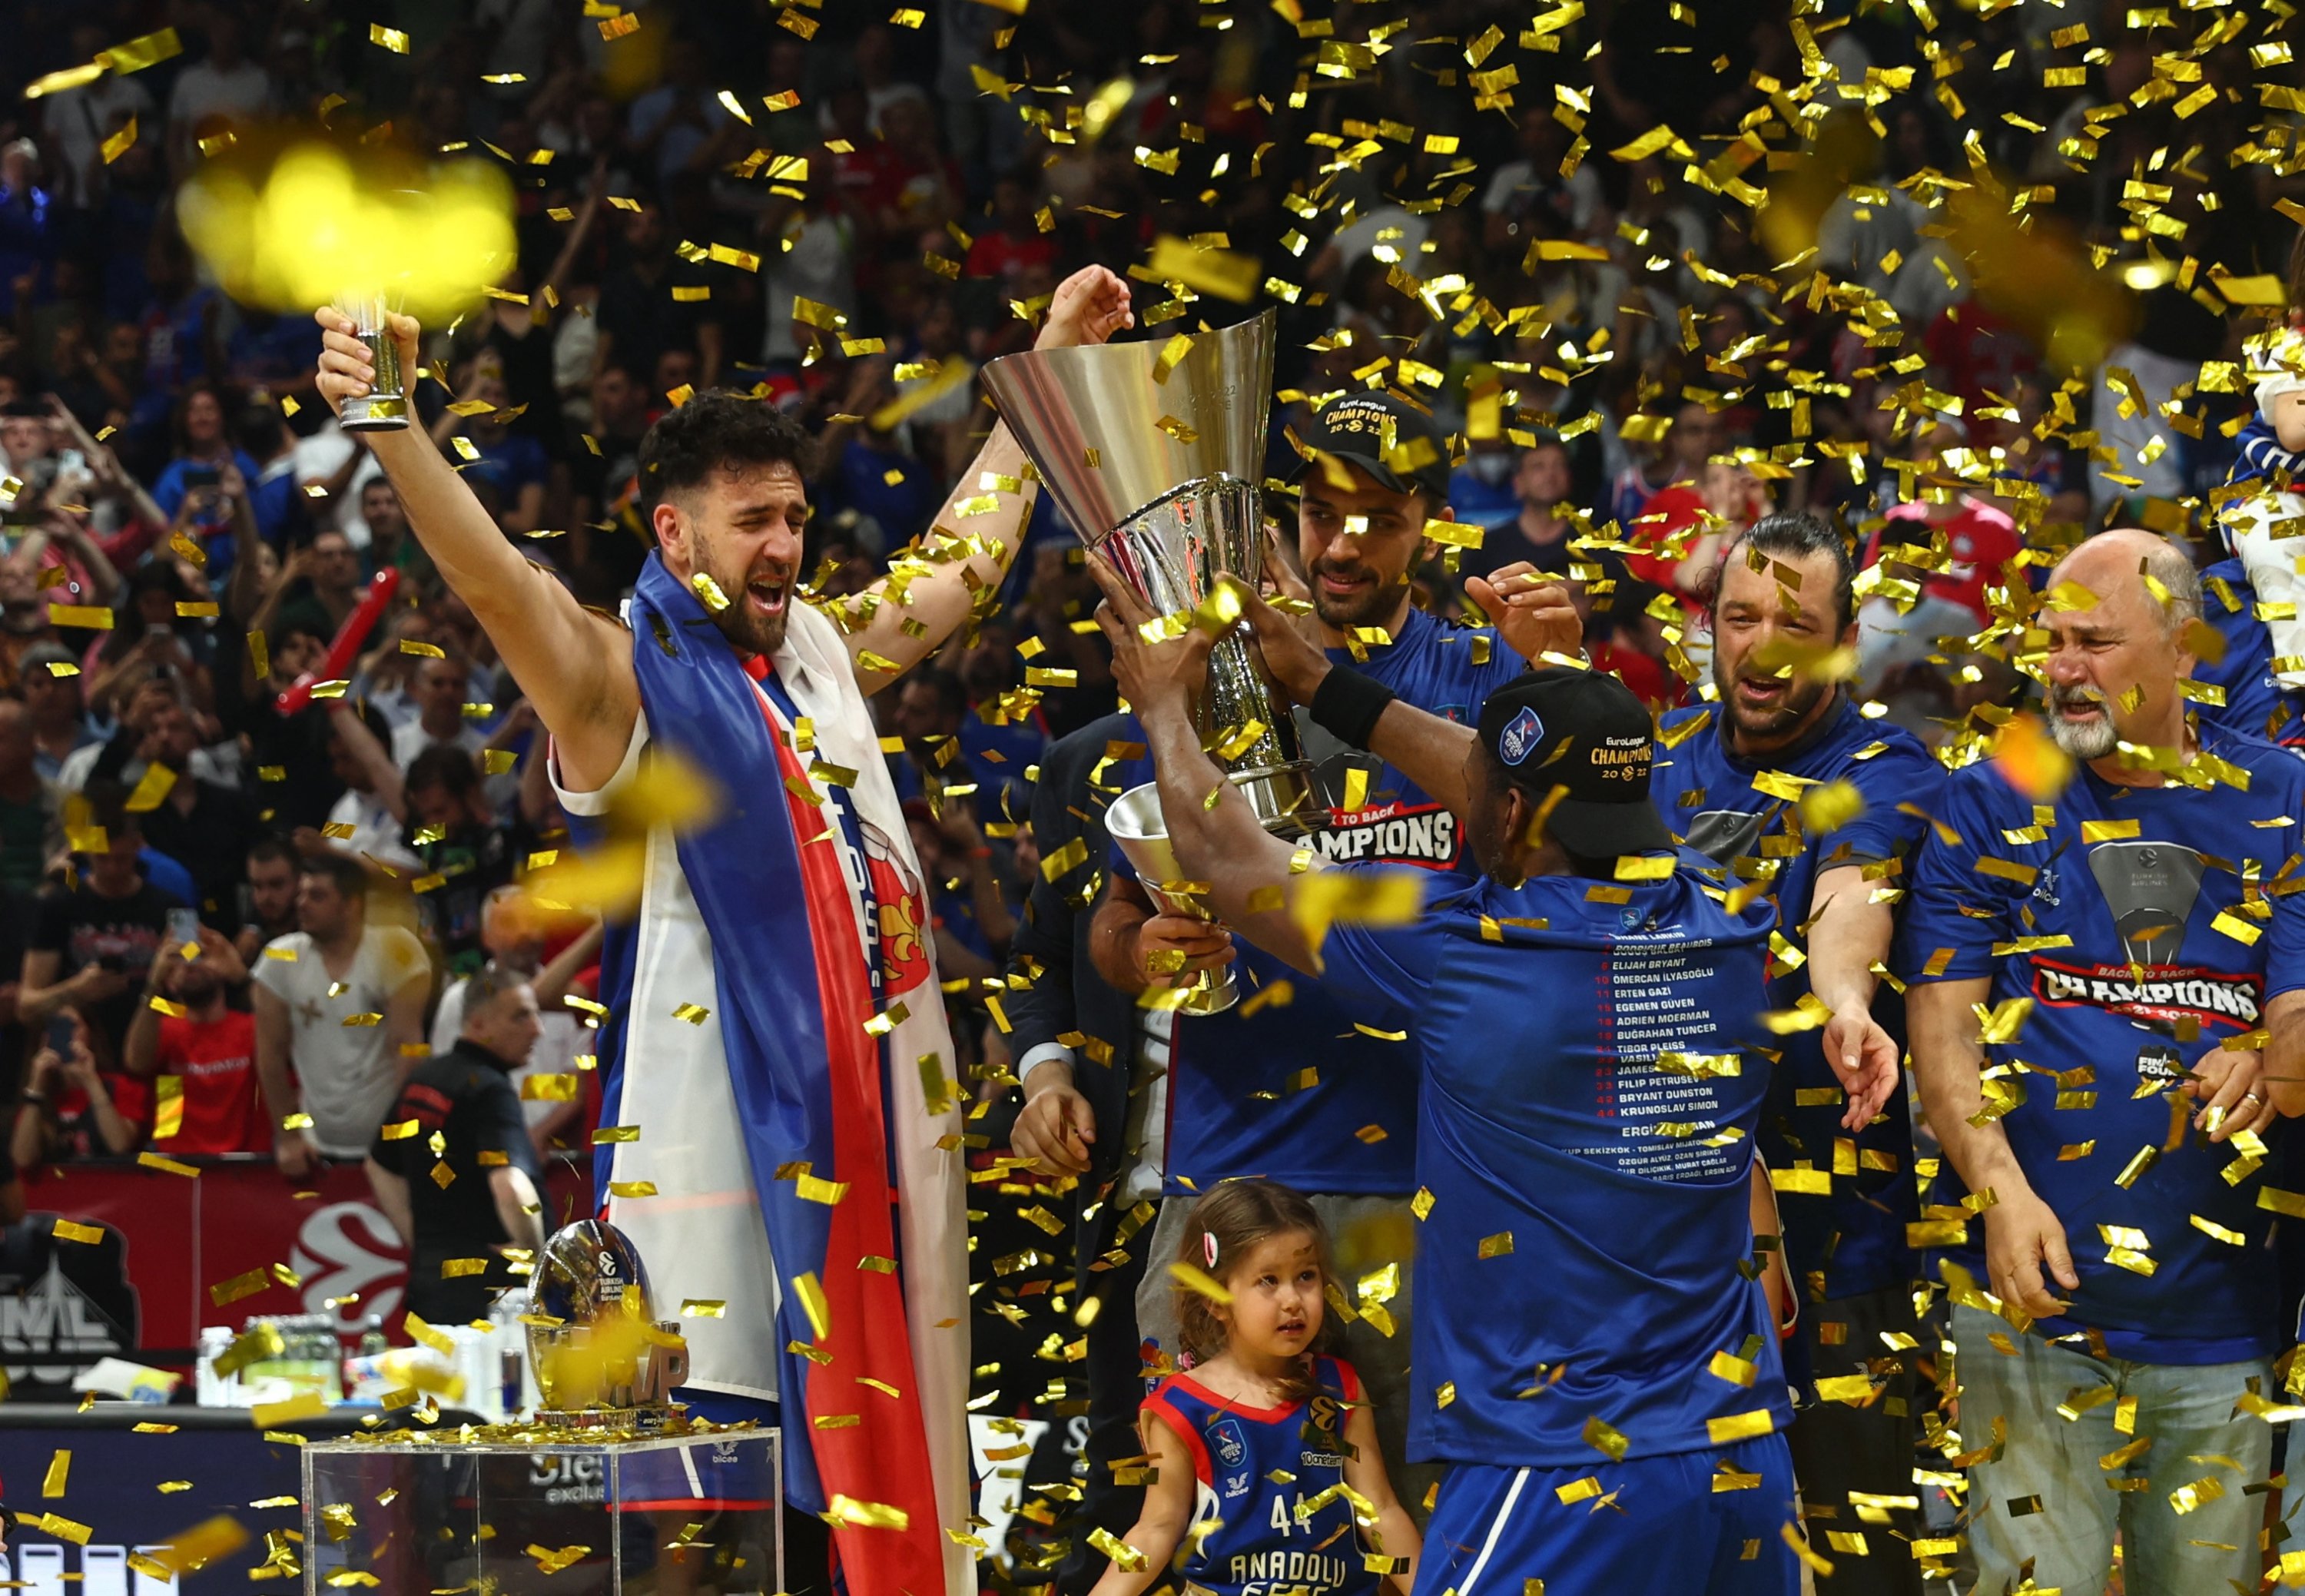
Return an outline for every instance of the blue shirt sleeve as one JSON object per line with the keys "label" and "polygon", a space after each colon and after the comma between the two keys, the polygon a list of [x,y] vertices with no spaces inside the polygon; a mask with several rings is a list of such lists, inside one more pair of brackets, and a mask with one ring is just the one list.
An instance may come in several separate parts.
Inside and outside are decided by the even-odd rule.
{"label": "blue shirt sleeve", "polygon": [[[1980,858],[2001,858],[1999,827],[1990,807],[1991,766],[1980,764],[1967,768],[1944,783],[1943,801],[1923,839],[1910,883],[1898,943],[1897,969],[1909,982],[1955,980],[1989,977],[1995,968],[1992,944],[2014,939],[2015,908],[2028,888],[2002,875],[1986,874],[1978,869]],[[1951,958],[1933,972],[1929,967],[1937,955],[1949,950]]]}
{"label": "blue shirt sleeve", "polygon": [[[1382,926],[1357,923],[1332,924],[1320,949],[1324,989],[1351,1010],[1401,1015],[1413,1013],[1428,990],[1442,952],[1446,906],[1463,895],[1461,892],[1440,901],[1427,901],[1422,912],[1406,925]],[[1412,875],[1429,886],[1433,873],[1411,867],[1343,865],[1332,868],[1365,875]]]}
{"label": "blue shirt sleeve", "polygon": [[1850,776],[1866,802],[1864,811],[1850,822],[1819,837],[1818,868],[1820,872],[1848,863],[1874,862],[1912,852],[1928,828],[1927,815],[1935,814],[1942,802],[1945,781],[1944,770],[1924,748],[1892,741],[1885,752],[1854,765]]}

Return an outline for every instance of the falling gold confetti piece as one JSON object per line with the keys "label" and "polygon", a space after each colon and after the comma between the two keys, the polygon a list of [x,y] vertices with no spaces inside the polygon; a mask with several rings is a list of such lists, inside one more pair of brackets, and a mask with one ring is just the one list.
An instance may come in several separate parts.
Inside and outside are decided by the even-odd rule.
{"label": "falling gold confetti piece", "polygon": [[725,1301],[717,1299],[685,1299],[680,1306],[683,1318],[698,1318],[722,1319],[725,1313]]}
{"label": "falling gold confetti piece", "polygon": [[1221,1305],[1229,1305],[1233,1301],[1232,1293],[1204,1270],[1189,1263],[1178,1259],[1169,1266],[1170,1274],[1183,1285],[1212,1302]]}
{"label": "falling gold confetti piece", "polygon": [[1756,1410],[1751,1412],[1707,1420],[1708,1435],[1714,1445],[1725,1445],[1731,1442],[1772,1433],[1774,1422],[1767,1410]]}
{"label": "falling gold confetti piece", "polygon": [[889,1505],[858,1501],[835,1492],[824,1517],[829,1521],[849,1523],[862,1527],[892,1529],[901,1532],[909,1527],[909,1515],[904,1509]]}
{"label": "falling gold confetti piece", "polygon": [[87,1243],[99,1243],[104,1240],[105,1232],[101,1226],[59,1219],[54,1223],[52,1234],[58,1240]]}
{"label": "falling gold confetti piece", "polygon": [[370,42],[395,54],[405,55],[410,54],[410,36],[404,31],[387,27],[378,23],[371,23],[370,32]]}
{"label": "falling gold confetti piece", "polygon": [[279,1425],[324,1414],[328,1411],[326,1400],[318,1392],[302,1392],[277,1403],[254,1404],[251,1410],[253,1423],[259,1430],[270,1430]]}
{"label": "falling gold confetti piece", "polygon": [[72,1454],[69,1448],[59,1448],[54,1454],[46,1473],[40,1493],[43,1499],[55,1499],[63,1498],[65,1494]]}
{"label": "falling gold confetti piece", "polygon": [[161,1155],[147,1151],[140,1154],[138,1160],[139,1165],[188,1178],[197,1178],[200,1172],[197,1167]]}

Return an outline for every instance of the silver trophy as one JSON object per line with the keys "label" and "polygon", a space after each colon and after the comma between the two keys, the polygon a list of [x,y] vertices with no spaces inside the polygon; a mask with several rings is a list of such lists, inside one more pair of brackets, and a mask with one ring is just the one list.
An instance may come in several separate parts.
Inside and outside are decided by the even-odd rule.
{"label": "silver trophy", "polygon": [[[989,363],[982,373],[991,398],[1078,533],[1157,615],[1195,610],[1209,594],[1221,570],[1254,584],[1263,568],[1263,540],[1260,497],[1276,321],[1271,311],[1221,330],[1198,332],[1170,370],[1161,370],[1169,339],[1020,353]],[[1195,720],[1205,740],[1221,748],[1229,778],[1268,831],[1293,837],[1316,824],[1312,777],[1290,710],[1277,701],[1253,656],[1245,622],[1217,639]],[[1192,898],[1157,890],[1178,876],[1155,789],[1148,785],[1124,795],[1107,812],[1108,829],[1154,897],[1173,911],[1212,918]],[[1238,1000],[1229,975],[1196,991],[1187,1011],[1212,1013]]]}

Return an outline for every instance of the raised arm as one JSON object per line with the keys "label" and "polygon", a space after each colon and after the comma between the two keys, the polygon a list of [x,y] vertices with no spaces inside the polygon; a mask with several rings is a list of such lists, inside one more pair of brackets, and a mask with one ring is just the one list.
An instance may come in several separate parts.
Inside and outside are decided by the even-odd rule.
{"label": "raised arm", "polygon": [[396,822],[407,823],[404,775],[387,750],[346,699],[325,700],[332,726],[353,763],[368,772],[377,797]]}
{"label": "raised arm", "polygon": [[[1025,525],[1037,487],[1024,481],[1027,459],[1004,422],[998,422],[933,523],[943,533],[980,538],[983,550],[884,578],[844,605],[849,617],[870,618],[846,633],[859,686],[868,696],[884,688],[935,650],[970,617],[974,606],[997,591],[1023,540]],[[1100,344],[1133,322],[1129,287],[1120,277],[1093,265],[1071,275],[1057,289],[1034,347],[1043,349]],[[902,602],[888,602],[901,592]]]}
{"label": "raised arm", "polygon": [[[413,425],[370,434],[370,447],[400,496],[412,530],[451,590],[471,609],[554,738],[568,776],[578,787],[596,787],[615,772],[629,744],[640,707],[627,635],[615,622],[586,611],[569,591],[520,554],[432,442]],[[319,388],[332,407],[368,392],[375,373],[350,319],[331,309],[316,313],[325,333]],[[411,388],[419,371],[419,324],[396,314],[388,324]]]}

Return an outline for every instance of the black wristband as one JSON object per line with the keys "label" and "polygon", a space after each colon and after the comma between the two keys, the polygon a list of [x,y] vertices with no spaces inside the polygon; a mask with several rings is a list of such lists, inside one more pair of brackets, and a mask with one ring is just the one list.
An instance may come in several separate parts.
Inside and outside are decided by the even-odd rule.
{"label": "black wristband", "polygon": [[1306,707],[1314,722],[1355,749],[1366,751],[1379,717],[1398,695],[1374,679],[1341,665],[1330,669]]}

